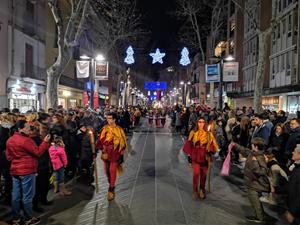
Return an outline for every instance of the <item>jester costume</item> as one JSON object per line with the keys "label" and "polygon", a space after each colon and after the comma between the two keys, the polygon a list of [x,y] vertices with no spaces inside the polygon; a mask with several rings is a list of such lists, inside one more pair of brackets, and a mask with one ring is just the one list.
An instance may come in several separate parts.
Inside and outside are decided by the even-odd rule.
{"label": "jester costume", "polygon": [[107,156],[102,158],[104,162],[104,167],[107,177],[109,185],[109,195],[112,196],[107,199],[113,199],[116,180],[117,174],[117,169],[119,165],[123,163],[123,156],[124,150],[127,150],[128,148],[126,139],[125,134],[122,128],[116,125],[117,126],[106,125],[101,130],[97,145],[98,149],[102,149],[102,154]]}
{"label": "jester costume", "polygon": [[209,132],[203,129],[199,129],[196,131],[192,130],[190,133],[185,145],[189,145],[189,147],[182,150],[186,153],[191,157],[193,172],[193,193],[194,195],[199,193],[199,175],[200,177],[200,198],[204,198],[205,194],[205,189],[206,177],[209,163],[211,163],[211,155],[217,152],[218,148],[215,138],[212,132]]}

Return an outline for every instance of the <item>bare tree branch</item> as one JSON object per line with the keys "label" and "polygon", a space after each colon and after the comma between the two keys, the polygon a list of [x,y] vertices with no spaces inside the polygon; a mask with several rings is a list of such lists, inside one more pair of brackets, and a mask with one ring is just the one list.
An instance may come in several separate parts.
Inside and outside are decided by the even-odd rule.
{"label": "bare tree branch", "polygon": [[240,0],[231,0],[235,5],[247,15],[254,27],[255,30],[260,29],[258,25],[259,24],[258,21],[256,21],[254,17],[252,12],[250,12],[248,8],[243,6],[239,1]]}

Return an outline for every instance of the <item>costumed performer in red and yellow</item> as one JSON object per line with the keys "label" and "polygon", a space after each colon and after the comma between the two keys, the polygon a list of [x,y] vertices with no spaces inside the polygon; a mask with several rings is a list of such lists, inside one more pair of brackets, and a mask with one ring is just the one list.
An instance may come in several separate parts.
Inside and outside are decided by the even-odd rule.
{"label": "costumed performer in red and yellow", "polygon": [[117,172],[118,168],[124,161],[124,151],[128,149],[128,147],[124,130],[120,126],[116,125],[117,114],[113,113],[109,113],[106,117],[108,124],[101,129],[99,138],[97,144],[97,148],[101,150],[102,152],[101,158],[104,162],[104,167],[107,178],[109,184],[109,188],[107,197],[108,201],[112,201],[115,197],[115,187],[117,176]]}
{"label": "costumed performer in red and yellow", "polygon": [[[214,136],[207,125],[206,121],[204,117],[200,117],[197,119],[197,123],[194,129],[190,131],[189,136],[184,145],[183,150],[188,156],[189,163],[191,163],[193,171],[193,197],[196,201],[196,199],[204,199],[206,194],[205,188],[207,173],[212,162],[212,158],[211,156],[215,154],[218,150],[218,146]],[[200,191],[199,188],[199,176],[200,178]],[[210,183],[209,188],[210,190]]]}

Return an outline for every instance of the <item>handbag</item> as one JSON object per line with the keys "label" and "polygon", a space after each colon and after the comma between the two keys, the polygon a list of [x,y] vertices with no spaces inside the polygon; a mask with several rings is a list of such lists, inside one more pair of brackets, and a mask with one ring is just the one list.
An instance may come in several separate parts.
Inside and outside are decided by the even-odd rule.
{"label": "handbag", "polygon": [[230,165],[231,157],[231,153],[233,145],[231,143],[228,147],[228,153],[224,162],[223,161],[223,165],[221,171],[221,175],[224,176],[229,176]]}

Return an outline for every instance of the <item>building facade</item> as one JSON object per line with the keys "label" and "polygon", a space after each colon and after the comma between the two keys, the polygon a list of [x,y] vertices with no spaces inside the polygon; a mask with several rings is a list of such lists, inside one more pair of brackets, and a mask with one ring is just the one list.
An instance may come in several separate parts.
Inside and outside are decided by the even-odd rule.
{"label": "building facade", "polygon": [[2,53],[1,62],[1,94],[0,92],[1,103],[7,107],[11,108],[19,108],[22,113],[30,110],[42,108],[45,106],[45,47],[45,17],[43,16],[45,12],[46,1],[9,1],[7,0],[0,3],[2,11],[1,18],[1,29],[0,33]]}
{"label": "building facade", "polygon": [[[262,105],[264,109],[275,110],[284,110],[294,114],[300,110],[300,91],[299,68],[299,46],[300,42],[298,33],[299,29],[299,23],[300,19],[298,14],[300,9],[298,0],[287,0],[259,1],[249,0],[244,2],[245,6],[258,22],[262,30],[266,29],[271,26],[271,21],[275,24],[269,37],[267,45],[268,46],[267,53],[266,66],[264,76],[264,85],[262,101]],[[235,84],[237,88],[228,90],[228,94],[234,102],[234,106],[253,106],[253,96],[255,88],[255,80],[258,57],[259,50],[258,35],[253,26],[251,19],[247,14],[243,13],[244,23],[240,25],[237,21],[236,28],[244,32],[237,32],[237,39],[243,40],[242,73],[242,77],[239,75],[239,82]],[[240,9],[236,8],[235,13],[235,17],[239,17]],[[236,60],[241,64],[240,57],[236,56]],[[236,52],[240,51],[236,49]]]}
{"label": "building facade", "polygon": [[294,114],[300,110],[300,96],[299,63],[299,37],[298,33],[299,29],[299,2],[296,0],[283,0],[277,1],[273,0],[273,10],[272,15],[274,19],[280,18],[271,36],[271,50],[269,58],[270,62],[270,69],[269,90],[268,88],[269,95],[263,103],[271,109],[283,109]]}

